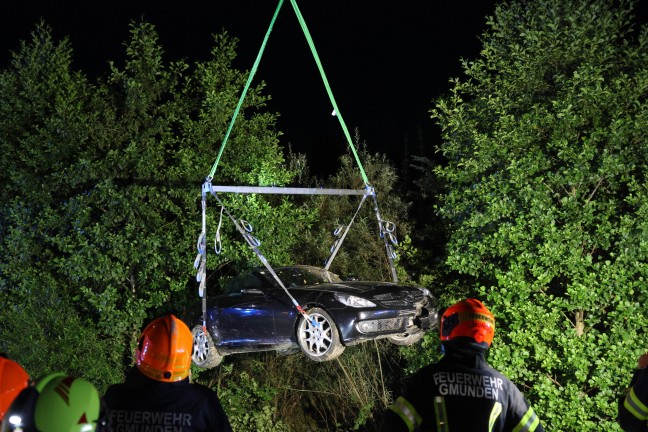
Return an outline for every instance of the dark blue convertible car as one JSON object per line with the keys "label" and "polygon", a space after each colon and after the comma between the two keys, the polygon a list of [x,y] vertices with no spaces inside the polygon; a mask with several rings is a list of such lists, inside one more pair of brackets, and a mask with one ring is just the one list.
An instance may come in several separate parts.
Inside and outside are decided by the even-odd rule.
{"label": "dark blue convertible car", "polygon": [[234,278],[226,285],[225,293],[208,299],[205,330],[198,319],[190,323],[194,337],[193,361],[198,367],[208,368],[217,366],[226,354],[272,350],[286,354],[301,351],[310,359],[316,361],[327,361],[337,358],[347,346],[379,338],[387,338],[395,344],[410,345],[420,340],[425,332],[437,325],[437,301],[426,288],[411,285],[382,282],[344,281],[337,275],[321,268],[309,266],[288,266],[273,269],[286,288],[307,313],[309,320],[299,313],[289,297],[266,268],[261,268]]}

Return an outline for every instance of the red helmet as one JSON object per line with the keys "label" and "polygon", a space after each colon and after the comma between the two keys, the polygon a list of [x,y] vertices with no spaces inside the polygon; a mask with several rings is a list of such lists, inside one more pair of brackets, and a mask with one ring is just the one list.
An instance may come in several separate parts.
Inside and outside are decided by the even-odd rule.
{"label": "red helmet", "polygon": [[490,348],[493,339],[495,328],[495,319],[492,313],[478,299],[468,299],[459,302],[449,308],[443,313],[440,326],[440,337],[442,341],[449,341],[457,337],[468,337],[479,343],[486,342]]}
{"label": "red helmet", "polygon": [[29,386],[30,382],[30,378],[26,371],[16,362],[0,355],[0,422],[4,417],[5,413],[18,394],[25,388]]}
{"label": "red helmet", "polygon": [[172,313],[154,320],[145,328],[140,337],[135,355],[137,368],[145,375],[158,381],[171,382],[183,380],[189,375],[193,345],[193,338],[191,332],[184,322],[176,318]]}

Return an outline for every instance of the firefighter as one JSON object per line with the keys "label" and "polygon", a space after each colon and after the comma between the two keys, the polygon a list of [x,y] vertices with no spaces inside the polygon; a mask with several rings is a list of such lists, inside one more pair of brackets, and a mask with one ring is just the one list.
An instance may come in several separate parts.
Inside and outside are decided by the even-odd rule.
{"label": "firefighter", "polygon": [[644,353],[638,360],[638,367],[635,371],[629,387],[624,396],[620,401],[618,409],[619,419],[619,423],[622,429],[627,432],[648,432],[648,353]]}
{"label": "firefighter", "polygon": [[185,432],[201,431],[218,432],[225,431],[230,432],[231,428],[220,402],[215,392],[204,386],[190,382],[190,370],[193,345],[193,337],[187,325],[171,313],[156,319],[146,326],[139,339],[135,355],[135,366],[130,370],[125,382],[108,387],[104,397],[109,413],[109,423],[115,432],[130,430],[181,430]]}
{"label": "firefighter", "polygon": [[491,312],[477,299],[468,299],[458,302],[443,313],[440,325],[440,336],[444,355],[440,361],[423,368],[414,375],[407,385],[405,392],[391,406],[384,417],[383,431],[396,432],[402,431],[415,432],[433,431],[446,432],[489,432],[512,431],[545,432],[535,413],[516,386],[502,374],[488,365],[484,358],[494,338],[495,320]]}
{"label": "firefighter", "polygon": [[100,394],[94,385],[87,380],[57,372],[49,374],[37,382],[35,386],[29,386],[23,389],[14,400],[8,410],[2,423],[2,432],[101,432],[106,431]]}
{"label": "firefighter", "polygon": [[23,367],[16,362],[8,358],[4,354],[0,354],[0,422],[2,421],[8,408],[19,393],[24,389],[30,385],[30,377]]}

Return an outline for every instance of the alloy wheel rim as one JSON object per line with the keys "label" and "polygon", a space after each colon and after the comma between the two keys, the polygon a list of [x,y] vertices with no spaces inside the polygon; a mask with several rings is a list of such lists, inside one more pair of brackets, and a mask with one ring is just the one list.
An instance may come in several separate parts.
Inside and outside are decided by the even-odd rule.
{"label": "alloy wheel rim", "polygon": [[195,335],[194,340],[194,351],[193,356],[195,360],[199,363],[204,362],[207,357],[208,351],[208,343],[206,335],[201,331]]}
{"label": "alloy wheel rim", "polygon": [[[303,336],[303,340],[309,353],[314,356],[320,356],[326,354],[332,345],[332,327],[328,320],[320,314],[311,314],[308,319],[304,321]],[[311,319],[315,321],[316,325],[313,325]]]}

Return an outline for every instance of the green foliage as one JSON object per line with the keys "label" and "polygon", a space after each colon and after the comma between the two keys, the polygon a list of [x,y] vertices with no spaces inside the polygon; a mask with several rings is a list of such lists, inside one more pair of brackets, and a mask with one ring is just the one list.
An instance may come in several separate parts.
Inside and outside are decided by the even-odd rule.
{"label": "green foliage", "polygon": [[[355,141],[356,148],[371,186],[375,189],[377,201],[368,196],[360,208],[361,196],[311,196],[303,202],[305,206],[316,209],[317,219],[312,222],[312,229],[303,231],[303,239],[292,253],[308,264],[322,266],[330,254],[330,249],[336,239],[332,234],[339,226],[346,227],[355,216],[347,234],[331,265],[331,270],[344,276],[355,276],[363,280],[376,280],[391,281],[392,277],[384,243],[380,236],[375,208],[377,202],[382,219],[393,223],[397,229],[393,234],[398,241],[406,238],[410,231],[408,216],[409,203],[403,200],[396,189],[398,177],[395,169],[383,154],[370,154],[356,132]],[[315,186],[337,189],[364,189],[365,185],[361,177],[359,167],[350,150],[339,158],[340,167],[331,177],[324,180],[312,179],[307,180]],[[395,244],[397,271],[400,280],[411,279],[400,256],[400,247]]]}
{"label": "green foliage", "polygon": [[[222,139],[247,76],[231,67],[237,43],[225,34],[216,37],[213,58],[192,68],[183,62],[166,64],[152,24],[133,23],[124,66],[111,64],[110,74],[94,85],[71,67],[72,50],[67,41],[53,42],[49,28],[41,22],[28,42],[23,42],[10,67],[0,72],[0,174],[3,185],[0,212],[0,298],[3,304],[0,350],[23,363],[30,374],[42,373],[53,344],[71,347],[52,363],[103,384],[113,382],[130,363],[131,350],[145,320],[166,311],[179,312],[190,301],[188,288],[197,303],[193,284],[195,247],[200,228],[200,185],[215,157],[215,142]],[[274,125],[276,115],[262,111],[266,100],[261,85],[251,89],[222,160],[223,169],[216,178],[224,183],[283,184],[293,176],[285,166]],[[246,218],[257,220],[268,235],[268,259],[285,262],[296,232],[309,222],[310,213],[287,202],[245,197],[227,201],[234,213],[247,212]],[[240,240],[228,252],[227,259],[211,254],[208,265],[214,269],[227,263],[242,267],[257,259]],[[234,233],[231,223],[224,223],[224,234]],[[85,355],[75,353],[71,348],[78,345]],[[42,320],[35,311],[47,308]],[[209,223],[215,227],[215,216],[210,212]],[[23,329],[26,322],[33,323],[28,333]],[[66,356],[76,356],[74,361],[65,361]]]}
{"label": "green foliage", "polygon": [[[104,388],[123,379],[121,368],[113,366],[121,363],[122,350],[114,350],[114,340],[97,336],[94,323],[80,316],[75,309],[75,302],[49,289],[50,284],[40,275],[34,275],[28,294],[0,292],[0,304],[4,305],[2,322],[6,330],[2,332],[1,350],[20,362],[35,380],[53,371],[59,371],[69,373],[80,373],[84,376],[92,377],[99,388]],[[25,278],[31,279],[28,273]]]}
{"label": "green foliage", "polygon": [[70,278],[70,266],[61,265],[61,257],[73,249],[60,243],[60,236],[79,229],[74,213],[83,209],[76,208],[72,198],[79,193],[79,184],[88,144],[94,132],[89,126],[97,123],[95,105],[100,101],[92,95],[92,87],[82,75],[71,71],[71,49],[66,40],[56,45],[48,29],[42,22],[33,34],[31,43],[22,42],[20,53],[15,54],[10,68],[0,72],[0,113],[0,163],[2,184],[0,219],[0,298],[3,304],[0,331],[0,349],[21,362],[32,376],[37,377],[54,369],[91,376],[102,386],[121,375],[123,349],[115,351],[113,346],[124,346],[124,339],[109,340],[97,337],[96,324],[85,303],[79,302],[81,293],[71,285],[77,281]]}
{"label": "green foliage", "polygon": [[217,369],[199,372],[193,375],[196,381],[215,389],[218,393],[235,430],[286,430],[303,432],[373,430],[380,416],[391,400],[387,389],[392,386],[390,372],[396,367],[390,360],[393,356],[395,346],[385,341],[377,341],[348,348],[342,356],[334,361],[321,363],[306,360],[301,353],[290,355],[279,355],[274,352],[228,356]]}
{"label": "green foliage", "polygon": [[632,29],[631,3],[623,1],[617,7],[603,0],[542,0],[534,2],[508,2],[497,7],[495,15],[489,19],[479,59],[462,61],[465,78],[453,80],[452,94],[439,100],[433,113],[443,131],[441,150],[446,161],[434,170],[446,187],[439,210],[450,225],[446,264],[453,270],[474,277],[481,296],[497,317],[498,327],[490,361],[515,381],[530,399],[545,424],[552,430],[616,430],[616,398],[627,383],[637,356],[645,349],[644,331],[648,326],[645,284],[648,273],[648,191],[645,180],[648,173],[648,104],[648,33]]}
{"label": "green foliage", "polygon": [[273,401],[279,391],[270,383],[259,384],[257,380],[245,371],[234,373],[233,364],[225,364],[220,369],[220,379],[228,383],[219,389],[219,397],[228,416],[232,429],[236,432],[256,431],[263,432],[286,432],[290,430],[282,420],[276,418]]}

